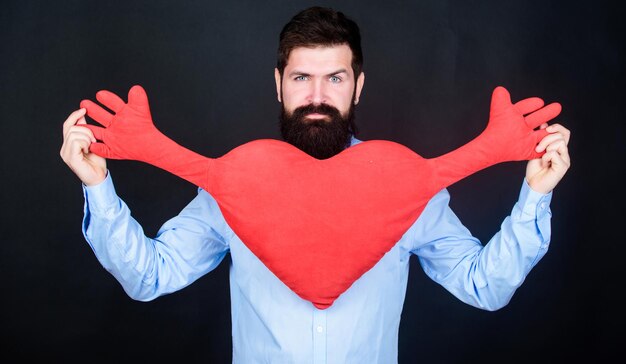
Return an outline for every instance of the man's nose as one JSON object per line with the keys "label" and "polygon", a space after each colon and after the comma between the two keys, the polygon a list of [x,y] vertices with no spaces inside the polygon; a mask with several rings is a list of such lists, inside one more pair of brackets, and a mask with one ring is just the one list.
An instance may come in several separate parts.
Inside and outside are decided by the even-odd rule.
{"label": "man's nose", "polygon": [[327,102],[326,89],[322,79],[316,79],[310,83],[309,96],[307,102],[317,105]]}

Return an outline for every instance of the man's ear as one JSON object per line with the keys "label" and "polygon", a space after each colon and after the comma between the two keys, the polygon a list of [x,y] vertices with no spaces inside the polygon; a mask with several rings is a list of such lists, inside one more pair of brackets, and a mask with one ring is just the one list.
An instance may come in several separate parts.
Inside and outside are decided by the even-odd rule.
{"label": "man's ear", "polygon": [[358,104],[360,96],[364,83],[365,79],[365,75],[364,72],[361,72],[358,77],[356,81],[356,86],[355,90],[354,101],[355,105]]}
{"label": "man's ear", "polygon": [[275,70],[275,80],[276,86],[277,98],[279,102],[282,102],[281,97],[281,78],[282,78],[278,69],[276,67]]}

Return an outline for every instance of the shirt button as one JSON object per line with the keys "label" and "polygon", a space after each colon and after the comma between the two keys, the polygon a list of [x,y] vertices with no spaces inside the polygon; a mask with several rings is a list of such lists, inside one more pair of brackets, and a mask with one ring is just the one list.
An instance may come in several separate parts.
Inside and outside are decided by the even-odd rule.
{"label": "shirt button", "polygon": [[321,326],[317,326],[317,327],[316,329],[318,333],[322,333],[323,331],[323,327]]}
{"label": "shirt button", "polygon": [[544,202],[543,201],[540,205],[540,209],[543,210],[546,208],[546,203]]}

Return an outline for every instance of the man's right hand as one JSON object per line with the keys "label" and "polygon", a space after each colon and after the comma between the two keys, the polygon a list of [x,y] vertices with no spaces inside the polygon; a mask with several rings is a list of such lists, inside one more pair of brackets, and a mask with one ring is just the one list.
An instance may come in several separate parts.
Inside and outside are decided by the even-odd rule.
{"label": "man's right hand", "polygon": [[105,179],[107,174],[106,159],[99,156],[89,151],[90,144],[97,141],[89,128],[82,126],[87,124],[85,117],[86,109],[82,108],[71,113],[63,124],[63,143],[60,152],[61,158],[86,186],[92,186],[100,183]]}

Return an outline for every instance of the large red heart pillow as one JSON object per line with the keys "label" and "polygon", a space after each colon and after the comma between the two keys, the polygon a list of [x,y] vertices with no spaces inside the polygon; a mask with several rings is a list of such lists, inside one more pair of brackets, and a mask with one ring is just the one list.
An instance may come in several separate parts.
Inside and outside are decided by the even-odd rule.
{"label": "large red heart pillow", "polygon": [[140,160],[167,170],[207,190],[216,200],[228,224],[254,254],[283,282],[298,295],[321,309],[327,308],[362,275],[374,266],[394,245],[417,219],[431,197],[443,188],[473,173],[496,163],[536,158],[540,156],[534,149],[539,140],[548,133],[538,126],[557,116],[562,108],[556,103],[545,106],[540,98],[529,98],[512,105],[508,92],[500,86],[494,90],[488,127],[471,142],[441,157],[426,160],[406,147],[394,142],[379,140],[362,142],[328,159],[319,160],[282,141],[268,139],[252,141],[236,148],[219,158],[207,158],[180,146],[160,132],[153,124],[146,93],[139,85],[129,91],[128,103],[109,91],[99,91],[95,98],[114,112],[114,115],[89,100],[83,100],[80,105],[87,108],[88,115],[104,126],[86,125],[100,142],[91,144],[90,151],[107,158]]}

